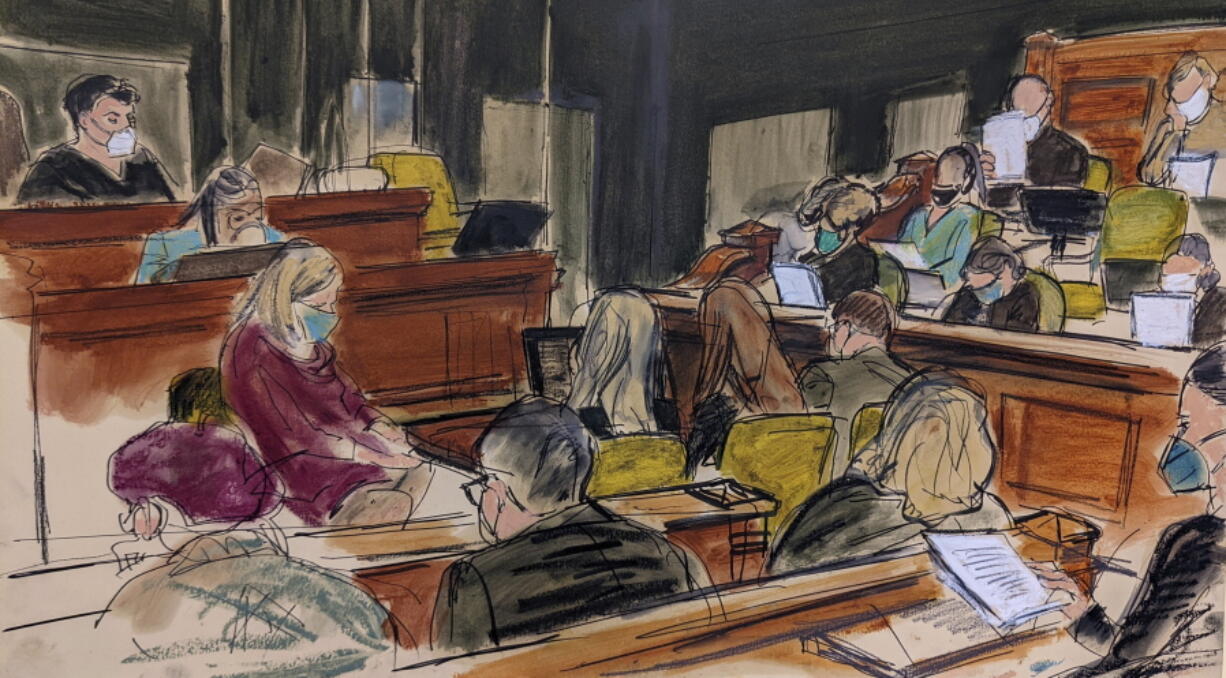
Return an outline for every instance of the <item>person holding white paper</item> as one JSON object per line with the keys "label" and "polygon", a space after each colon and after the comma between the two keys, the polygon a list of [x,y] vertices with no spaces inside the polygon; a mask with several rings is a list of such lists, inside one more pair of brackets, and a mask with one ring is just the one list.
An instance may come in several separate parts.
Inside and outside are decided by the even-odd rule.
{"label": "person holding white paper", "polygon": [[[1051,117],[1053,97],[1047,82],[1040,76],[1029,74],[1014,78],[1005,101],[1008,112],[1023,114],[1022,124],[1025,141],[1025,181],[1036,186],[1082,185],[1086,179],[1089,153],[1083,144],[1066,133],[1053,126]],[[996,165],[999,159],[990,152],[984,152],[983,157],[985,174],[991,179],[997,178],[1000,169]],[[989,131],[985,125],[985,143]]]}
{"label": "person holding white paper", "polygon": [[[1213,94],[1220,75],[1205,58],[1194,52],[1187,52],[1180,57],[1168,75],[1165,90],[1167,101],[1165,115],[1150,134],[1138,172],[1142,182],[1159,187],[1175,187],[1178,162],[1173,169],[1171,161],[1178,158],[1202,158],[1213,154],[1226,155],[1226,106]],[[1209,185],[1221,184],[1210,179]],[[1214,172],[1221,172],[1221,167],[1215,167]]]}
{"label": "person holding white paper", "polygon": [[1176,523],[1164,529],[1146,571],[1119,624],[1108,618],[1102,607],[1058,569],[1035,567],[1049,588],[1072,595],[1072,601],[1061,610],[1075,622],[1069,630],[1079,643],[1103,656],[1101,660],[1070,675],[1116,675],[1133,676],[1203,674],[1216,675],[1221,663],[1223,574],[1226,569],[1226,345],[1218,345],[1199,356],[1188,371],[1180,401],[1180,426],[1158,468],[1172,493],[1204,492],[1207,500],[1205,513]]}

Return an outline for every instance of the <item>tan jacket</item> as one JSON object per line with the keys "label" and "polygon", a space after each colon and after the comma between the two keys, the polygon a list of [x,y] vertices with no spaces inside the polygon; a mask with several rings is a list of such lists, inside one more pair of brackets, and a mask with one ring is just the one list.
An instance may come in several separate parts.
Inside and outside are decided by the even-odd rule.
{"label": "tan jacket", "polygon": [[[1146,145],[1146,150],[1138,169],[1139,176],[1142,181],[1153,186],[1170,187],[1172,180],[1167,163],[1172,156],[1183,154],[1204,154],[1215,151],[1226,156],[1226,103],[1213,99],[1204,117],[1194,124],[1189,124],[1183,133],[1175,132],[1169,117],[1162,119],[1151,134]],[[1225,171],[1221,166],[1226,159],[1219,158],[1215,173]]]}

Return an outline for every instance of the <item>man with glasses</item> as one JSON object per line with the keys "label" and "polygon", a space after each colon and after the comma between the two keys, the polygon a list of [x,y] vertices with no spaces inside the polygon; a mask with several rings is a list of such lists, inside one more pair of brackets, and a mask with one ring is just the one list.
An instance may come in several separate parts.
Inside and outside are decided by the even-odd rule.
{"label": "man with glasses", "polygon": [[841,477],[850,462],[850,421],[865,404],[882,403],[889,400],[895,388],[909,377],[913,371],[889,352],[888,346],[894,326],[894,311],[888,299],[876,291],[855,291],[834,306],[831,316],[833,320],[828,336],[826,358],[812,362],[803,370],[799,381],[807,407],[814,412],[830,412],[835,418],[836,441],[833,462],[833,478]]}
{"label": "man with glasses", "polygon": [[437,600],[433,622],[436,647],[467,651],[500,644],[513,637],[542,633],[587,619],[620,613],[694,588],[687,556],[653,530],[613,514],[586,498],[585,489],[597,443],[572,410],[559,403],[535,397],[516,402],[499,414],[477,444],[486,474],[463,487],[477,511],[482,536],[492,546],[459,560],[449,567]]}

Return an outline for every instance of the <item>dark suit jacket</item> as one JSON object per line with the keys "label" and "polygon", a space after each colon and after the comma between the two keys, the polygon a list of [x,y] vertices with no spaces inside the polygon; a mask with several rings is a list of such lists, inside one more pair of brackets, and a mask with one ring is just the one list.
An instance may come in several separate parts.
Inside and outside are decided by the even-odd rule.
{"label": "dark suit jacket", "polygon": [[1226,291],[1219,287],[1215,287],[1205,292],[1197,305],[1193,323],[1193,345],[1198,348],[1207,348],[1226,339]]}
{"label": "dark suit jacket", "polygon": [[1077,675],[1094,675],[1128,666],[1123,675],[1149,676],[1185,669],[1202,668],[1207,658],[1211,664],[1222,645],[1222,597],[1223,569],[1226,565],[1226,522],[1214,515],[1202,515],[1173,524],[1163,532],[1144,578],[1128,607],[1122,623],[1117,628],[1106,616],[1101,606],[1092,607],[1071,630],[1079,643],[1106,655],[1097,665],[1083,668]]}
{"label": "dark suit jacket", "polygon": [[1085,146],[1072,137],[1049,124],[1027,145],[1027,158],[1026,177],[1035,186],[1082,185],[1087,175],[1089,154]]}
{"label": "dark suit jacket", "polygon": [[872,289],[878,284],[877,265],[877,258],[871,249],[858,241],[832,257],[826,258],[813,256],[802,258],[802,262],[814,266],[820,278],[826,303],[829,308],[854,291]]}
{"label": "dark suit jacket", "polygon": [[1039,311],[1038,291],[1027,281],[1023,280],[1017,284],[1009,294],[988,305],[983,305],[970,289],[963,288],[958,292],[943,318],[945,322],[986,326],[998,329],[1033,333],[1038,331]]}
{"label": "dark suit jacket", "polygon": [[457,561],[448,569],[436,605],[433,623],[436,646],[469,651],[482,647],[496,645],[516,636],[546,632],[591,618],[619,613],[693,588],[686,556],[653,530],[610,513],[595,504],[584,503],[544,519],[513,538]]}

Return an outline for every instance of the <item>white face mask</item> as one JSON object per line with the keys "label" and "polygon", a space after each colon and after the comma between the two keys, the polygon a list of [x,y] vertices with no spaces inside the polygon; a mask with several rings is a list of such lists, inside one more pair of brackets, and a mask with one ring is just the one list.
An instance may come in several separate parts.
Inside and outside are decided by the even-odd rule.
{"label": "white face mask", "polygon": [[136,143],[136,136],[133,127],[129,127],[112,134],[108,140],[107,145],[108,154],[112,157],[120,157],[130,155],[135,151]]}
{"label": "white face mask", "polygon": [[1187,120],[1192,121],[1197,120],[1205,111],[1209,104],[1209,91],[1202,87],[1191,97],[1187,101],[1175,104],[1179,111]]}
{"label": "white face mask", "polygon": [[1042,126],[1040,117],[1036,115],[1023,118],[1023,128],[1025,139],[1028,143],[1036,138],[1040,131]]}
{"label": "white face mask", "polygon": [[1177,293],[1193,293],[1197,292],[1198,275],[1189,273],[1175,274],[1164,275],[1161,280],[1161,287],[1163,291]]}

